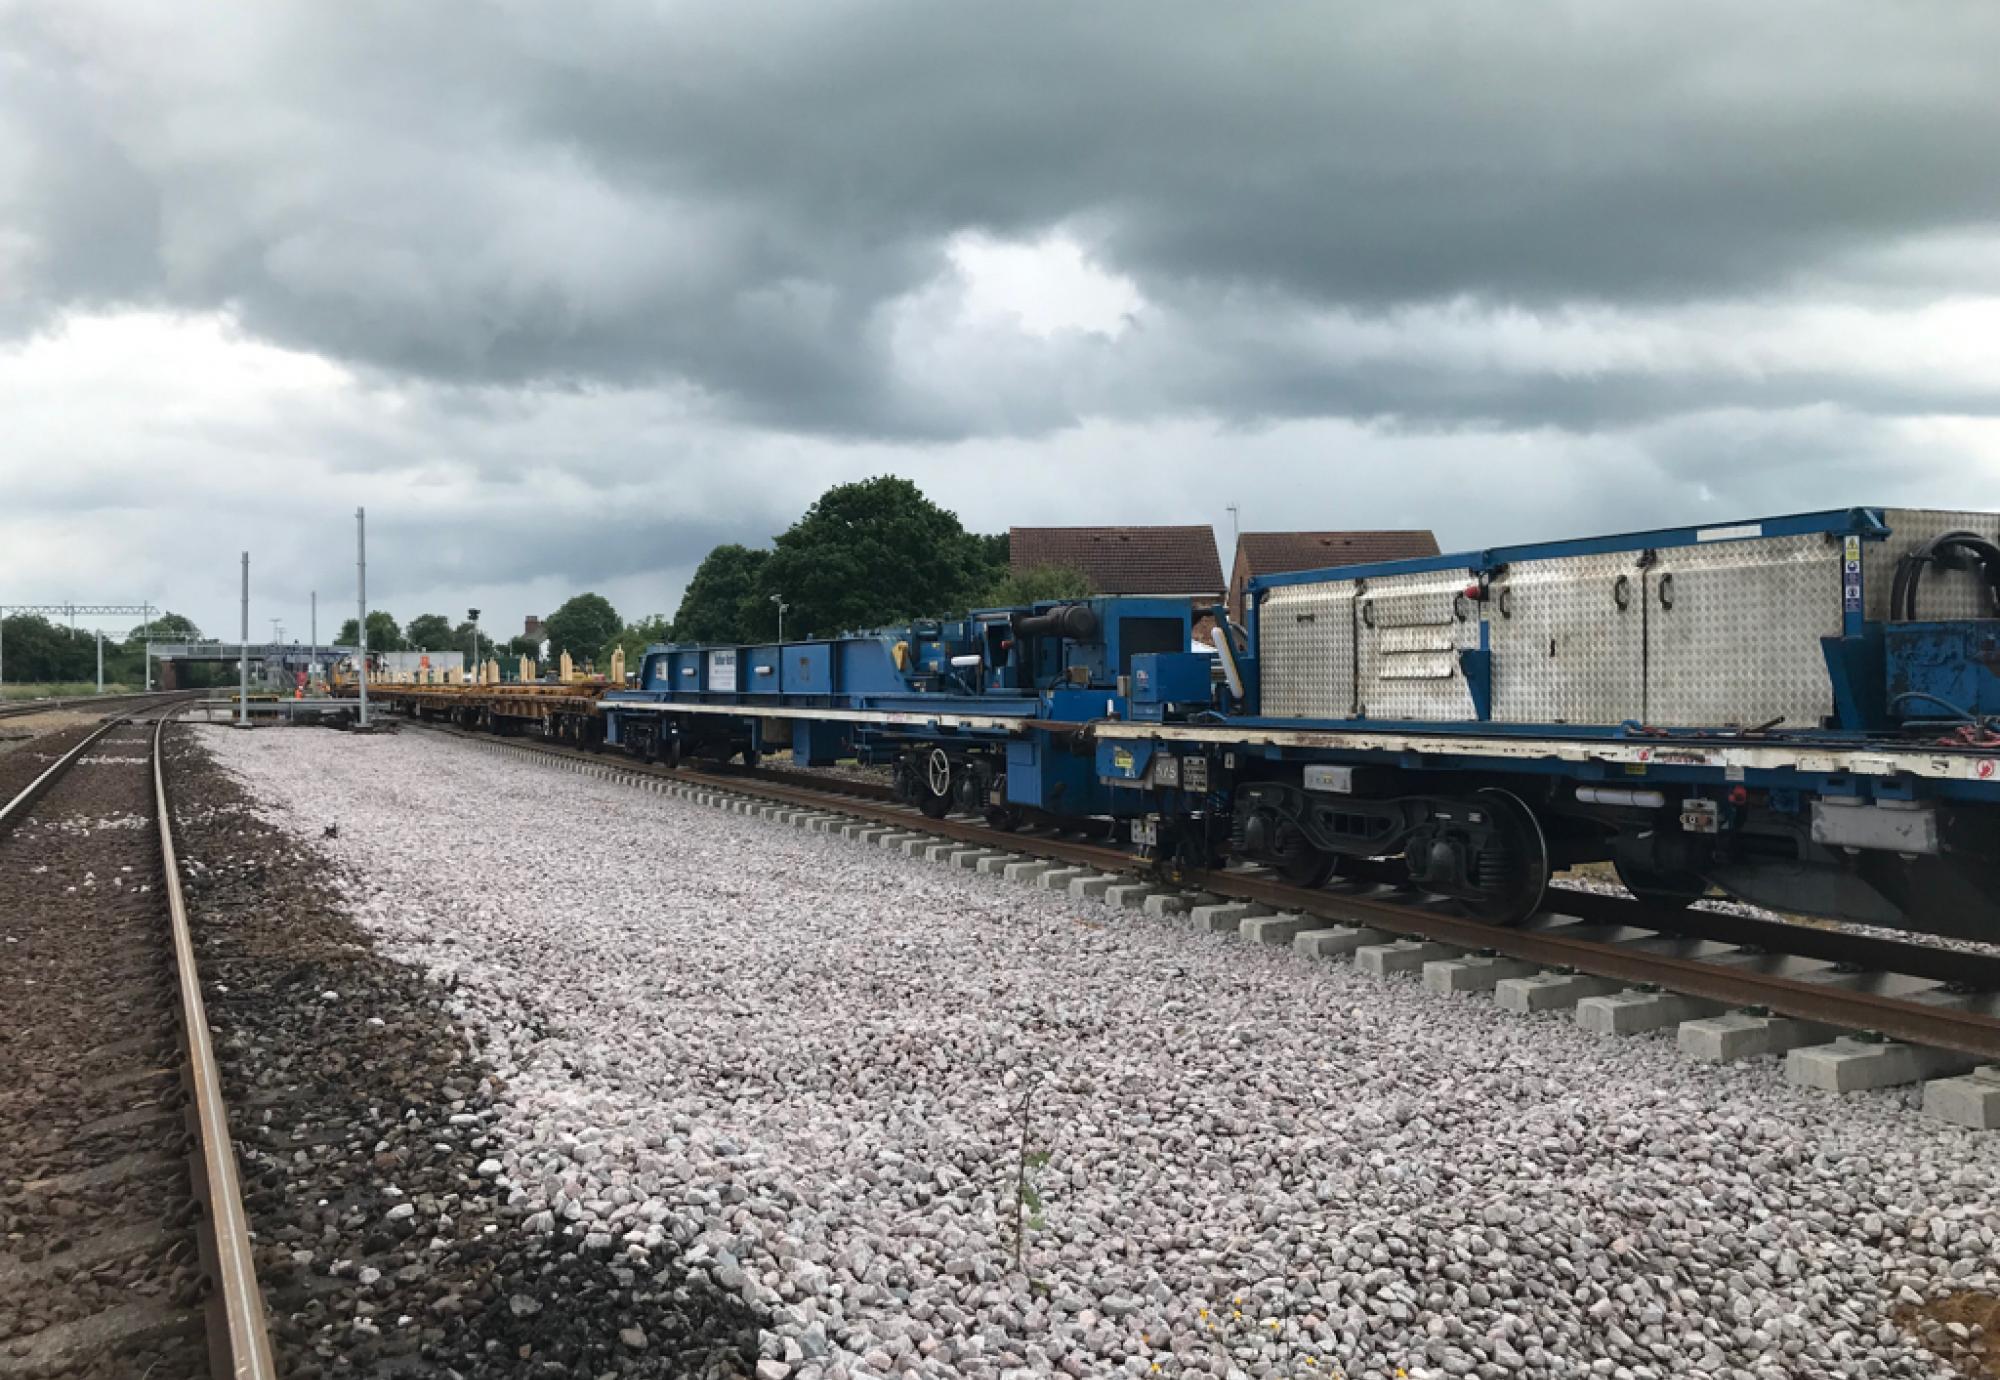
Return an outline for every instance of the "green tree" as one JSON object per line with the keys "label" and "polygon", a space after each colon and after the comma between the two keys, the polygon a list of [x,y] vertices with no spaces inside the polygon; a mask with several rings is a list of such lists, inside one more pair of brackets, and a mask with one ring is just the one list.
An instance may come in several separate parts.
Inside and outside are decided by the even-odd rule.
{"label": "green tree", "polygon": [[[524,656],[539,659],[541,655],[541,639],[517,634],[505,644],[505,649],[508,654],[515,657]],[[488,650],[489,656],[495,654],[498,649],[489,643]]]}
{"label": "green tree", "polygon": [[608,672],[613,652],[622,647],[625,653],[625,664],[627,672],[636,672],[647,646],[670,640],[673,631],[664,615],[655,614],[628,625],[615,637],[607,641],[596,655],[597,669]]}
{"label": "green tree", "polygon": [[[474,646],[475,628],[471,620],[461,620],[452,631],[451,639],[443,645],[443,650],[460,652],[472,658],[476,665],[506,649],[506,645],[498,640],[485,628],[477,629],[477,655]],[[537,650],[529,655],[539,655]]]}
{"label": "green tree", "polygon": [[1013,573],[1003,573],[980,601],[984,607],[1008,607],[1048,601],[1084,598],[1096,593],[1088,578],[1081,572],[1068,567],[1044,566]]}
{"label": "green tree", "polygon": [[[150,625],[152,641],[200,641],[202,632],[192,620],[181,614],[167,611],[152,620]],[[127,645],[143,648],[147,638],[148,625],[143,623],[133,627],[126,636]]]}
{"label": "green tree", "polygon": [[1004,574],[1010,566],[1011,554],[1011,534],[1005,532],[996,534],[978,534],[971,537],[982,563]]}
{"label": "green tree", "polygon": [[549,659],[553,664],[566,650],[577,664],[590,657],[621,631],[623,625],[610,602],[596,593],[585,593],[571,598],[548,617],[544,624]]}
{"label": "green tree", "polygon": [[468,650],[468,640],[463,638],[454,639],[452,624],[445,616],[437,614],[423,614],[412,619],[402,635],[412,649],[433,650]]}
{"label": "green tree", "polygon": [[[41,615],[21,614],[0,619],[0,643],[4,656],[0,669],[7,681],[15,684],[74,680],[78,678],[79,663],[70,628],[53,623]],[[94,651],[91,664],[94,675]]]}
{"label": "green tree", "polygon": [[[381,653],[405,650],[407,645],[400,628],[393,616],[383,610],[371,610],[368,615],[368,648],[371,653]],[[358,642],[358,625],[355,619],[349,618],[343,623],[336,644],[353,648]]]}
{"label": "green tree", "polygon": [[672,624],[671,634],[676,640],[693,643],[732,644],[751,640],[743,621],[744,606],[756,596],[758,576],[772,553],[729,543],[712,549],[692,575]]}
{"label": "green tree", "polygon": [[826,491],[789,530],[775,539],[775,549],[758,574],[755,596],[744,603],[743,616],[754,636],[774,634],[778,615],[770,597],[781,596],[788,605],[787,634],[824,635],[921,616],[945,616],[964,611],[988,585],[990,571],[980,539],[967,534],[956,515],[932,503],[912,481],[886,476],[837,486]]}

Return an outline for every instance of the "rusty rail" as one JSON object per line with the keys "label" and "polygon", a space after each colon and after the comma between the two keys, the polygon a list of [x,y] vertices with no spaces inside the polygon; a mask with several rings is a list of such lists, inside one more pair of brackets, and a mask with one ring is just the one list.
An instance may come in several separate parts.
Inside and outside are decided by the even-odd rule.
{"label": "rusty rail", "polygon": [[215,1286],[208,1295],[211,1370],[218,1376],[242,1380],[271,1380],[277,1374],[249,1237],[249,1226],[199,978],[174,841],[164,765],[164,739],[173,711],[159,716],[152,744],[154,796],[178,981],[179,1008],[187,1059],[193,1141],[190,1155],[196,1195],[205,1210],[200,1242],[204,1261]]}

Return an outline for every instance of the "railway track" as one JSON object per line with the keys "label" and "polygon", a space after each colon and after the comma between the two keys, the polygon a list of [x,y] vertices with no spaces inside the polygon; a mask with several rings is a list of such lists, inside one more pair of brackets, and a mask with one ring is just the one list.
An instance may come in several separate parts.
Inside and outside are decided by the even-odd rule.
{"label": "railway track", "polygon": [[[1212,919],[1223,928],[1275,915],[1301,918],[1292,938],[1316,923],[1347,930],[1313,951],[1332,955],[1387,943],[1405,946],[1381,960],[1403,970],[1455,959],[1463,966],[1440,977],[1449,990],[1476,990],[1536,974],[1552,980],[1529,992],[1524,1009],[1545,1009],[1566,997],[1629,994],[1618,1028],[1622,1032],[1677,1023],[1682,1016],[1747,1011],[1752,1022],[1773,1017],[1791,1024],[1762,1030],[1768,1053],[1853,1031],[1864,1041],[1910,1045],[1935,1072],[1975,1060],[2000,1060],[2000,957],[1838,930],[1653,906],[1628,898],[1552,887],[1547,911],[1520,927],[1495,927],[1452,912],[1451,904],[1367,875],[1310,890],[1295,886],[1262,869],[1233,867],[1160,886],[1192,893],[1184,909],[1199,911],[1204,900],[1223,903]],[[608,770],[806,810],[829,811],[866,823],[1118,879],[1158,881],[1148,861],[1123,848],[1038,832],[1003,832],[962,816],[935,820],[890,799],[887,787],[779,769],[676,768],[603,758],[586,750],[524,740],[505,740],[527,751],[595,762]],[[491,743],[489,736],[424,723],[426,729]],[[1639,1000],[1671,995],[1677,1002]]]}
{"label": "railway track", "polygon": [[117,715],[81,738],[0,809],[0,936],[7,960],[0,968],[6,1079],[0,1105],[0,1380],[31,1376],[270,1377],[275,1371],[179,877],[162,745],[177,707]]}
{"label": "railway track", "polygon": [[0,703],[0,719],[28,716],[53,711],[115,705],[122,711],[143,707],[148,702],[165,702],[188,697],[192,691],[164,691],[98,696],[79,696]]}

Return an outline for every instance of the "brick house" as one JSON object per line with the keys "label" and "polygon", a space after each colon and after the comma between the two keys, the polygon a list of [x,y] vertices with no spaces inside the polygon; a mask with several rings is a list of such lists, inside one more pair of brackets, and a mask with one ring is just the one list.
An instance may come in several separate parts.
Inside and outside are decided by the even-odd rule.
{"label": "brick house", "polygon": [[[1212,527],[1205,525],[1175,526],[1059,527],[1010,527],[1010,567],[1015,574],[1051,566],[1081,572],[1097,594],[1185,598],[1198,607],[1219,603],[1226,588]],[[1197,637],[1206,637],[1207,620],[1200,619],[1196,631]]]}
{"label": "brick house", "polygon": [[1243,533],[1239,537],[1227,596],[1232,621],[1241,626],[1244,619],[1244,600],[1249,580],[1257,576],[1437,555],[1441,548],[1430,530],[1396,530],[1388,531],[1278,532]]}

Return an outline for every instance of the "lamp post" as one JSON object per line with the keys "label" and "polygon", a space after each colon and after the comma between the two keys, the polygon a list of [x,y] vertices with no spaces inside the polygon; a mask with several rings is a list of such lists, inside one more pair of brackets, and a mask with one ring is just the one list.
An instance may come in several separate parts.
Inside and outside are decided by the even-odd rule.
{"label": "lamp post", "polygon": [[479,632],[478,625],[481,610],[477,608],[468,608],[468,619],[472,626],[471,647],[471,659],[468,663],[467,670],[469,674],[472,665],[478,661]]}
{"label": "lamp post", "polygon": [[780,595],[774,594],[770,596],[771,602],[777,607],[778,615],[778,642],[782,644],[784,640],[784,616],[790,605],[783,601]]}

